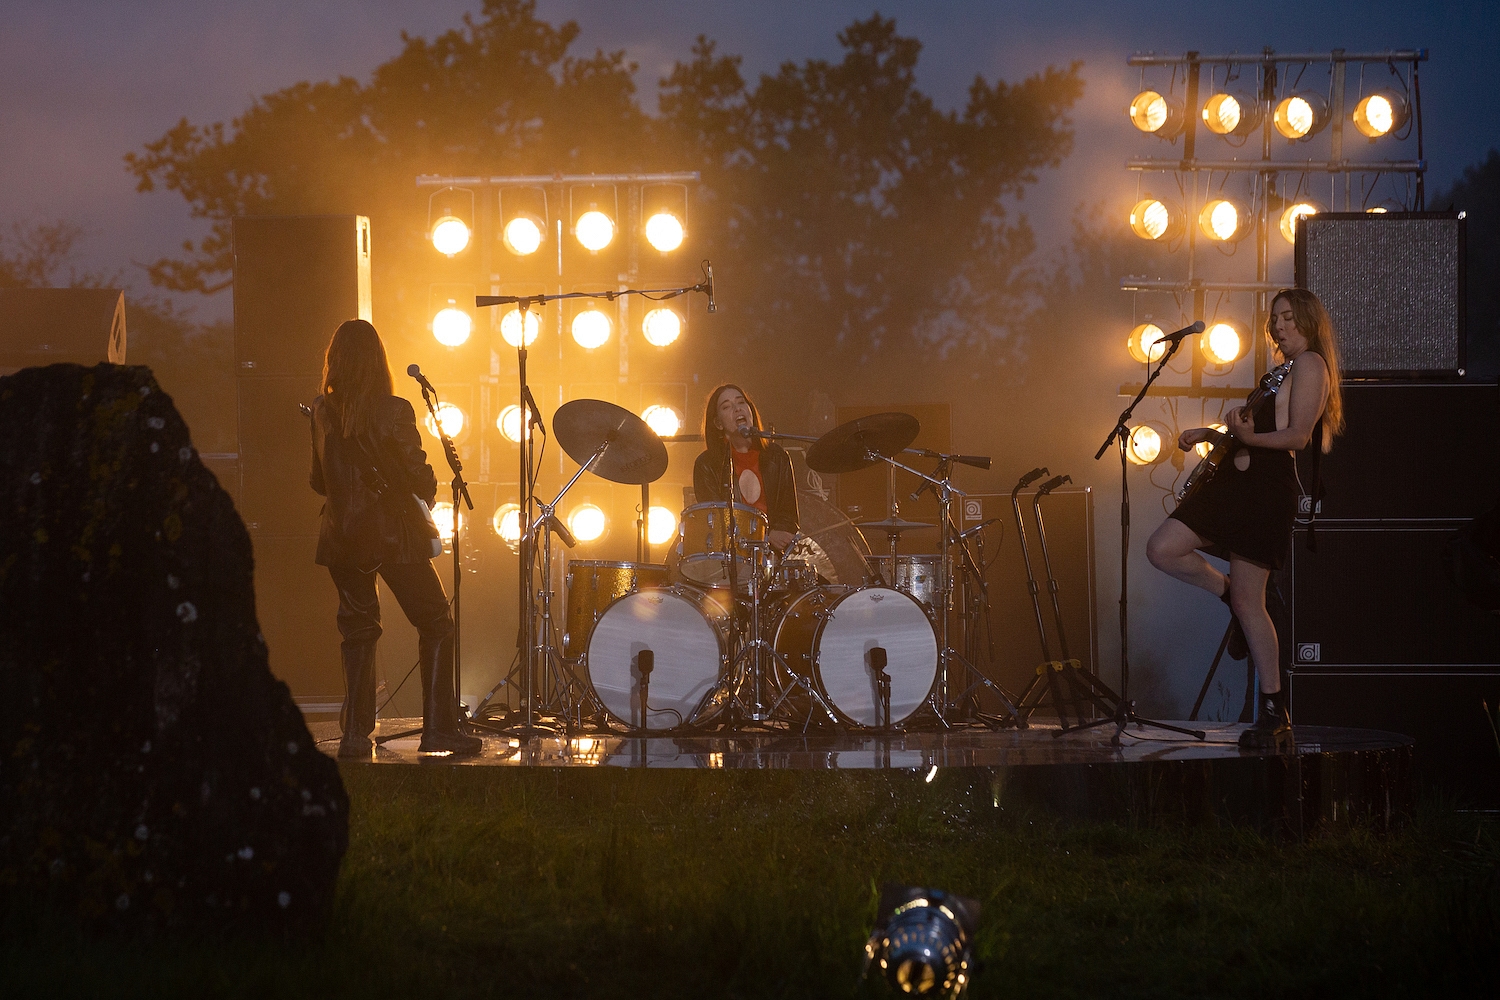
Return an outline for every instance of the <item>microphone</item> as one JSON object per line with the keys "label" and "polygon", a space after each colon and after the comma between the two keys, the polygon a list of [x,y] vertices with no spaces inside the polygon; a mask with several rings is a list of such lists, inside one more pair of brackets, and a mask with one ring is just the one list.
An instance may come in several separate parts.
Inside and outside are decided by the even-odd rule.
{"label": "microphone", "polygon": [[713,270],[711,261],[704,261],[707,283],[707,292],[708,300],[707,311],[711,314],[717,312],[715,297],[715,291]]}
{"label": "microphone", "polygon": [[958,536],[959,539],[965,539],[977,533],[981,532],[986,528],[1000,521],[1000,518],[992,518],[981,523],[962,532]]}
{"label": "microphone", "polygon": [[737,430],[752,442],[757,444],[761,444],[762,440],[759,434],[749,423],[745,418],[741,417],[737,422]]}
{"label": "microphone", "polygon": [[407,374],[415,379],[422,387],[426,391],[436,394],[435,390],[430,383],[421,372],[418,364],[414,363],[407,366]]}
{"label": "microphone", "polygon": [[1189,336],[1203,332],[1206,324],[1200,320],[1188,326],[1158,339],[1155,343],[1177,343]]}
{"label": "microphone", "polygon": [[536,403],[532,395],[528,385],[524,392],[524,396],[525,402],[530,412],[533,426],[539,428],[546,434],[546,429]]}

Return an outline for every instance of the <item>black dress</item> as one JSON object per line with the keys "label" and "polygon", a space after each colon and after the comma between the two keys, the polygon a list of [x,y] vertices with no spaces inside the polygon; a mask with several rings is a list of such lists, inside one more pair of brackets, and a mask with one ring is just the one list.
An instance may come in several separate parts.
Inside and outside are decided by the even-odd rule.
{"label": "black dress", "polygon": [[[1249,466],[1242,472],[1230,458],[1202,488],[1170,514],[1212,544],[1204,550],[1226,560],[1231,553],[1270,569],[1280,569],[1289,553],[1300,488],[1294,455],[1290,451],[1243,446],[1237,454],[1250,454]],[[1258,434],[1276,431],[1274,392],[1256,414],[1254,429]]]}

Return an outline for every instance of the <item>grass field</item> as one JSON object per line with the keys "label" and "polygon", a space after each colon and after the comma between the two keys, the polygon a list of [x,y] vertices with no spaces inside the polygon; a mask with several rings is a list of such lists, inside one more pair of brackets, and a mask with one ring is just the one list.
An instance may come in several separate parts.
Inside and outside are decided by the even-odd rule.
{"label": "grass field", "polygon": [[947,888],[983,902],[974,997],[1495,996],[1500,959],[1500,822],[1428,803],[1405,829],[1381,838],[1355,828],[1287,844],[1235,829],[1135,829],[1119,825],[1062,825],[1041,815],[953,805],[957,798],[907,772],[695,772],[687,782],[666,771],[345,767],[354,821],[332,921],[322,939],[303,943],[85,940],[29,915],[10,914],[0,957],[0,996],[275,997],[301,995],[384,997],[841,997],[886,995],[883,985],[855,985],[880,882],[898,880]]}

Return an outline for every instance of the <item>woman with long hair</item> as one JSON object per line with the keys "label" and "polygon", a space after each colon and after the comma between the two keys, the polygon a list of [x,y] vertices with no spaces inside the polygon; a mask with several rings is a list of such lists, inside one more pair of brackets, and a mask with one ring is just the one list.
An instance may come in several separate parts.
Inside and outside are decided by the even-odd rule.
{"label": "woman with long hair", "polygon": [[328,568],[339,595],[338,624],[346,688],[339,757],[370,757],[376,716],[375,649],[382,631],[375,576],[379,574],[418,633],[423,705],[422,752],[478,753],[483,741],[461,732],[454,689],[453,621],[444,589],[432,565],[432,536],[415,504],[436,502],[437,479],[423,451],[412,404],[395,394],[384,346],[372,323],[351,319],[338,327],[327,349],[319,396],[312,405],[312,488],[325,498],[315,562]]}
{"label": "woman with long hair", "polygon": [[[1294,453],[1312,445],[1327,453],[1344,426],[1336,334],[1326,309],[1314,294],[1302,289],[1284,289],[1275,294],[1265,330],[1278,356],[1291,367],[1273,397],[1252,414],[1243,406],[1227,414],[1228,433],[1242,446],[1199,490],[1187,498],[1155,532],[1147,544],[1148,560],[1164,573],[1217,595],[1229,605],[1257,674],[1260,695],[1255,725],[1240,736],[1245,749],[1275,749],[1291,744],[1291,722],[1281,681],[1278,637],[1264,600],[1270,571],[1280,569],[1289,553],[1301,487]],[[1179,447],[1185,451],[1217,437],[1218,431],[1195,427],[1179,434]],[[1204,559],[1199,550],[1227,559],[1231,570],[1226,574]]]}
{"label": "woman with long hair", "polygon": [[694,493],[698,502],[724,502],[732,499],[765,512],[768,522],[767,541],[780,553],[793,541],[799,527],[795,479],[790,457],[782,447],[757,435],[764,430],[757,407],[739,386],[728,382],[715,388],[706,401],[703,429],[706,450],[698,456],[694,468]]}

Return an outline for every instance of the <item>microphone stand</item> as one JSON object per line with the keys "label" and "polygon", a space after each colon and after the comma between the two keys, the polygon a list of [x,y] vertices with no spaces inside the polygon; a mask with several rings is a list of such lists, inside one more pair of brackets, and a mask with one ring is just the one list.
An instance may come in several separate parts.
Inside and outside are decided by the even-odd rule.
{"label": "microphone stand", "polygon": [[[1121,584],[1119,604],[1119,625],[1121,649],[1121,692],[1116,696],[1097,677],[1092,681],[1100,690],[1099,695],[1115,702],[1113,715],[1067,730],[1073,732],[1108,724],[1117,726],[1110,743],[1118,748],[1121,743],[1121,735],[1129,724],[1159,728],[1192,736],[1201,741],[1206,739],[1206,732],[1177,727],[1162,722],[1143,719],[1135,710],[1134,702],[1128,699],[1129,667],[1128,658],[1128,561],[1130,538],[1130,510],[1126,445],[1129,434],[1128,423],[1136,406],[1140,403],[1180,346],[1183,338],[1173,339],[1154,370],[1150,371],[1140,390],[1118,417],[1117,422],[1094,456],[1096,462],[1113,443],[1117,446],[1121,470]],[[1060,729],[1053,736],[1061,736],[1065,732]]]}

